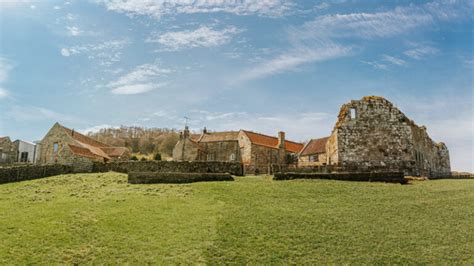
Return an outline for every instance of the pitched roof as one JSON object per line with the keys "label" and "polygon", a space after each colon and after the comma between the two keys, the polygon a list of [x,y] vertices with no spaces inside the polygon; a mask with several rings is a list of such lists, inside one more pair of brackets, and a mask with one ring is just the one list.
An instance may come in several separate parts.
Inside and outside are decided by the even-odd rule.
{"label": "pitched roof", "polygon": [[77,155],[86,157],[90,158],[105,159],[109,160],[113,157],[120,157],[129,150],[125,147],[114,147],[91,138],[80,133],[65,127],[61,125],[59,125],[65,132],[75,140],[75,144],[68,144],[72,152]]}
{"label": "pitched roof", "polygon": [[100,142],[94,139],[84,135],[74,130],[72,130],[61,125],[60,125],[66,132],[69,135],[74,139],[77,141],[81,142],[94,147],[111,147],[110,145]]}
{"label": "pitched roof", "polygon": [[300,154],[300,155],[304,156],[316,154],[324,153],[325,151],[326,144],[329,138],[330,137],[325,137],[323,138],[315,139],[311,139],[304,147]]}
{"label": "pitched roof", "polygon": [[198,142],[209,142],[228,141],[237,141],[238,139],[239,132],[235,131],[229,131],[225,132],[217,132],[207,133],[203,133],[199,139]]}
{"label": "pitched roof", "polygon": [[[242,130],[248,137],[253,144],[272,148],[278,148],[278,138],[262,134],[244,130]],[[290,152],[295,153],[297,153],[302,150],[304,146],[303,144],[287,140],[285,140],[285,149]]]}

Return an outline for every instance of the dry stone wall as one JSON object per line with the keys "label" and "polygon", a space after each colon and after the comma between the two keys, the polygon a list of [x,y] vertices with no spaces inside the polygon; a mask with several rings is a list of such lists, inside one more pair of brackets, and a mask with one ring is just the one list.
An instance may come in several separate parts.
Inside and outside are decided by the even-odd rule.
{"label": "dry stone wall", "polygon": [[58,175],[70,173],[72,172],[72,168],[69,166],[55,164],[57,165],[48,165],[40,166],[36,165],[0,168],[0,183],[6,183],[23,181],[41,178]]}
{"label": "dry stone wall", "polygon": [[241,163],[237,162],[199,162],[201,161],[189,162],[163,161],[148,161],[142,162],[128,161],[130,162],[94,163],[91,172],[101,172],[114,171],[123,173],[138,172],[160,172],[183,173],[229,173],[238,176],[243,176],[243,167]]}

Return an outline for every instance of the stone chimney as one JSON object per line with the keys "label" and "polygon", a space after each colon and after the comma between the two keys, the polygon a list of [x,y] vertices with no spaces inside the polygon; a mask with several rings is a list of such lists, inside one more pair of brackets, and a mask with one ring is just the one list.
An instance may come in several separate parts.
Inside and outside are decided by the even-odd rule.
{"label": "stone chimney", "polygon": [[202,134],[207,134],[207,128],[205,126],[202,132],[204,133]]}
{"label": "stone chimney", "polygon": [[185,126],[185,128],[183,132],[183,138],[185,138],[189,137],[190,134],[188,126]]}
{"label": "stone chimney", "polygon": [[279,132],[278,133],[278,148],[281,149],[285,149],[285,132],[281,131]]}

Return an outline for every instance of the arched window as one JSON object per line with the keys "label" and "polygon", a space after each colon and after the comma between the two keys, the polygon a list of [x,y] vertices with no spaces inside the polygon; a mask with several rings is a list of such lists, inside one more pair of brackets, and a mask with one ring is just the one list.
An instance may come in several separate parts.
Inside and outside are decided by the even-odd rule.
{"label": "arched window", "polygon": [[230,161],[235,161],[236,160],[236,156],[233,152],[230,156]]}

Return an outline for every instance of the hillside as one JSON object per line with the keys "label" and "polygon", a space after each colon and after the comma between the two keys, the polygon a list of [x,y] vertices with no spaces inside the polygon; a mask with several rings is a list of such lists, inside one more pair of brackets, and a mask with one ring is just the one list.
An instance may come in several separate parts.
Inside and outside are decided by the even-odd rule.
{"label": "hillside", "polygon": [[344,263],[353,264],[474,264],[474,224],[474,180],[445,180],[417,182],[411,185],[313,180],[309,181],[273,181],[266,177],[238,177],[235,182],[199,183],[184,185],[130,185],[126,183],[126,175],[114,173],[55,176],[39,180],[0,185],[0,264],[103,263],[135,264],[156,263],[197,263],[220,264],[229,262],[259,264],[283,263],[310,264]]}

